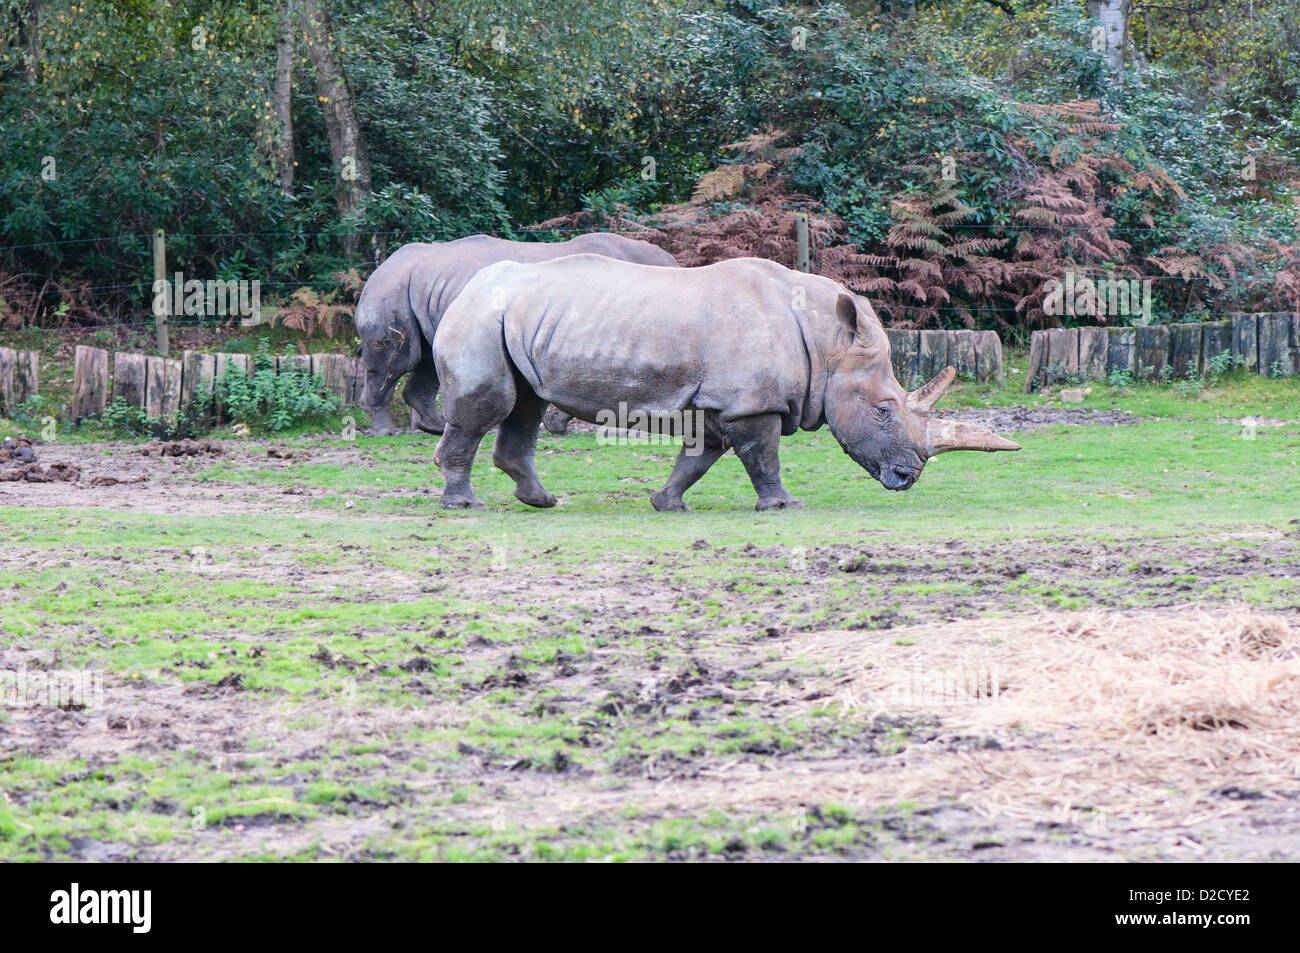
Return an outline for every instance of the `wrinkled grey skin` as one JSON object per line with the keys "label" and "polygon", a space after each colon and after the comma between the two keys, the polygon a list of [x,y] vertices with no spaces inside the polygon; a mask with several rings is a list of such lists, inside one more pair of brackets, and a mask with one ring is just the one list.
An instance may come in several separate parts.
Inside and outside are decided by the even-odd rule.
{"label": "wrinkled grey skin", "polygon": [[693,269],[668,270],[581,254],[541,264],[500,263],[479,272],[444,316],[433,344],[448,424],[435,456],[445,475],[444,507],[482,507],[470,488],[470,468],[482,435],[499,425],[493,462],[516,481],[516,498],[538,508],[557,501],[539,482],[532,460],[539,419],[548,403],[587,422],[621,404],[654,415],[699,408],[704,414],[703,453],[689,455],[683,446],[667,484],[651,497],[656,510],[685,510],[683,495],[730,446],[737,451],[758,496],[757,510],[801,505],[780,482],[778,438],[827,424],[847,454],[890,490],[905,490],[915,482],[928,458],[925,415],[914,411],[892,371],[888,340],[870,304],[829,279],[797,272],[763,259],[742,258]]}
{"label": "wrinkled grey skin", "polygon": [[[560,243],[517,242],[480,235],[443,243],[410,243],[399,249],[376,269],[362,289],[355,316],[365,371],[365,385],[361,405],[372,418],[372,434],[397,434],[390,408],[394,386],[404,375],[410,374],[403,396],[414,412],[413,425],[430,433],[443,433],[443,419],[437,408],[438,380],[430,346],[441,317],[467,283],[482,267],[501,261],[537,262],[578,253],[591,253],[652,265],[677,266],[671,255],[654,245],[612,234],[594,232]],[[563,431],[568,419],[552,416],[551,424]]]}

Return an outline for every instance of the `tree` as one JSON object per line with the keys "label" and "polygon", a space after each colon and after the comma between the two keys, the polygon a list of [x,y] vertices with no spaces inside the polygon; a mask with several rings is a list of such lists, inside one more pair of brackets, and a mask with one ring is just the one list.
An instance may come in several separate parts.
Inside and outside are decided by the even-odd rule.
{"label": "tree", "polygon": [[1106,45],[1105,54],[1111,67],[1117,69],[1122,68],[1126,50],[1129,44],[1128,20],[1132,7],[1132,0],[1088,0],[1086,5],[1089,15],[1097,19],[1105,32]]}
{"label": "tree", "polygon": [[282,0],[276,35],[276,47],[277,55],[273,86],[273,95],[278,123],[278,139],[275,152],[281,191],[287,195],[291,194],[294,180],[294,136],[291,107],[294,22],[295,15],[294,0]]}
{"label": "tree", "polygon": [[[358,214],[365,199],[372,191],[371,170],[350,90],[334,47],[329,19],[320,0],[300,0],[305,42],[314,68],[318,98],[326,126],[333,166],[338,179],[336,194],[339,212],[345,218]],[[355,248],[354,240],[348,248],[350,254]]]}

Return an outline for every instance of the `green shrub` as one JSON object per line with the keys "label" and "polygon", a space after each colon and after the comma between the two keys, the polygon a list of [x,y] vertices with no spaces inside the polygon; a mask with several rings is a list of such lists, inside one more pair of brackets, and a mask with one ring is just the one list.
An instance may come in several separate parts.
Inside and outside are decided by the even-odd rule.
{"label": "green shrub", "polygon": [[1122,369],[1115,369],[1110,372],[1107,378],[1108,386],[1114,389],[1127,389],[1132,387],[1134,383],[1134,379],[1132,375],[1128,370]]}
{"label": "green shrub", "polygon": [[1231,351],[1223,351],[1211,358],[1205,368],[1204,374],[1212,381],[1216,381],[1235,366],[1234,357]]}
{"label": "green shrub", "polygon": [[337,397],[325,391],[323,379],[304,371],[276,371],[274,359],[264,348],[253,356],[254,369],[252,374],[230,373],[217,383],[215,390],[217,402],[225,408],[226,415],[232,422],[246,425],[251,431],[279,432],[293,425],[318,421],[338,411],[341,405]]}
{"label": "green shrub", "polygon": [[94,425],[109,434],[167,440],[194,439],[211,429],[212,398],[208,395],[202,395],[173,420],[149,417],[143,408],[131,406],[119,396],[112,399]]}

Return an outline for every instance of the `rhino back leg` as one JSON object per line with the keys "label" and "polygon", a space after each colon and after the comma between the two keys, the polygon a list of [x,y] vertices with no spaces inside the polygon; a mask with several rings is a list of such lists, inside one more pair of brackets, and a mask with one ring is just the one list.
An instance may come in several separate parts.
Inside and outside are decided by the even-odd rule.
{"label": "rhino back leg", "polygon": [[477,320],[475,312],[467,312],[459,318],[444,319],[436,336],[434,349],[437,374],[442,386],[446,428],[433,457],[444,474],[445,488],[440,502],[447,508],[480,508],[484,505],[473,493],[470,478],[473,461],[483,436],[510,416],[517,403],[516,374],[506,355],[499,321]]}
{"label": "rhino back leg", "polygon": [[547,402],[539,398],[526,381],[516,374],[515,383],[518,396],[514,408],[498,428],[493,457],[494,464],[516,482],[515,498],[529,505],[541,508],[553,507],[557,499],[543,487],[535,470],[534,455],[539,425],[547,406]]}
{"label": "rhino back leg", "polygon": [[683,444],[667,483],[651,497],[651,504],[657,511],[672,512],[686,512],[688,508],[683,499],[683,494],[700,479],[723,454],[726,446],[715,419],[711,413],[703,428],[701,442],[697,445]]}
{"label": "rhino back leg", "polygon": [[731,420],[723,424],[724,433],[743,463],[759,498],[755,508],[761,510],[802,506],[801,502],[785,489],[780,478],[779,455],[779,441],[782,430],[782,417],[778,414],[763,414]]}
{"label": "rhino back leg", "polygon": [[442,469],[445,485],[440,501],[442,506],[449,509],[482,509],[486,506],[473,492],[470,477],[473,463],[479,444],[489,428],[463,427],[449,421],[435,451],[434,459]]}

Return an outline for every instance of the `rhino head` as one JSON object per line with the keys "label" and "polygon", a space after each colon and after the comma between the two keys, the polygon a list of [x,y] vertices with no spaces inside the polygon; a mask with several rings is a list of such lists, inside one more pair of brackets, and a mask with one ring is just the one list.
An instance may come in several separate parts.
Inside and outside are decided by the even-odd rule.
{"label": "rhino head", "polygon": [[[949,367],[916,391],[906,392],[892,373],[888,340],[868,303],[842,293],[837,300],[836,315],[840,327],[832,353],[824,400],[825,421],[846,453],[887,489],[899,491],[912,487],[930,457],[953,450],[1020,450],[1020,446],[987,429],[967,423],[929,416],[932,408],[956,377],[955,368]],[[861,307],[869,317],[860,316]]]}

